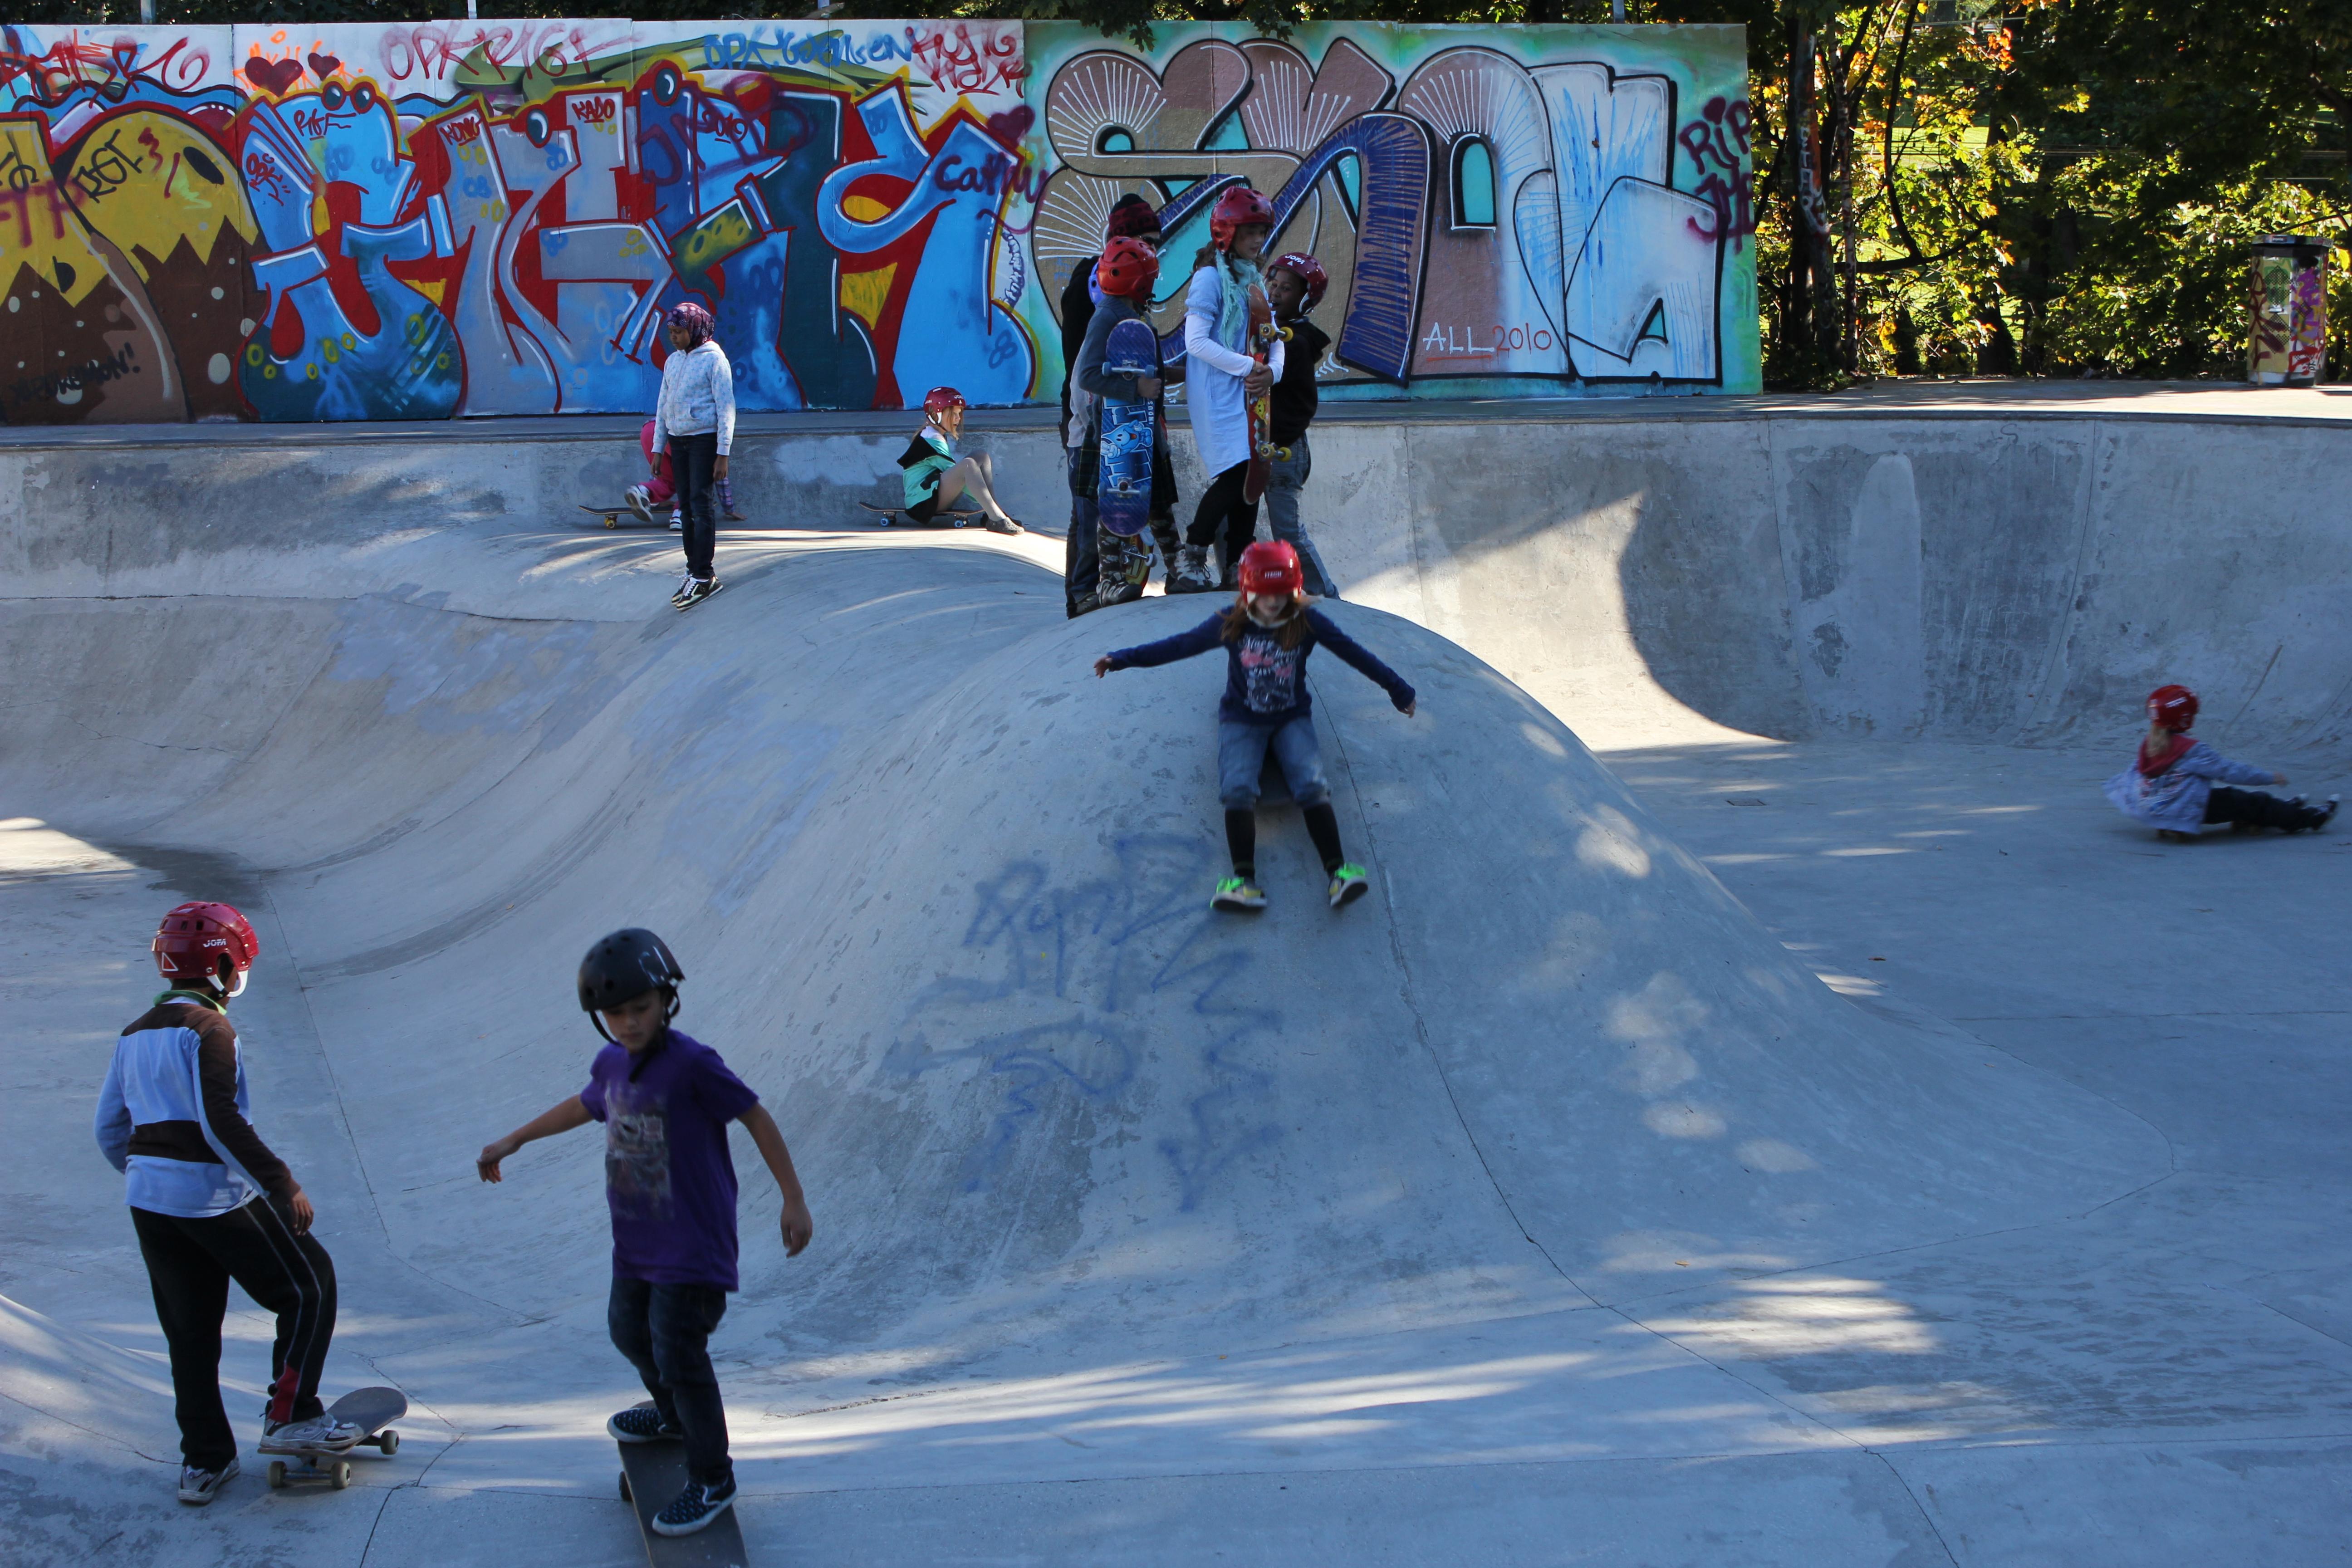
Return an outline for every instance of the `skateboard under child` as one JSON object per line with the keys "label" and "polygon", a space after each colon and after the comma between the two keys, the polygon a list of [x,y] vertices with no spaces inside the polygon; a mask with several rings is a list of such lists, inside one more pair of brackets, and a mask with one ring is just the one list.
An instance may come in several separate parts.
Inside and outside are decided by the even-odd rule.
{"label": "skateboard under child", "polygon": [[[1254,506],[1263,496],[1270,480],[1272,459],[1289,457],[1288,448],[1276,447],[1271,439],[1271,384],[1267,389],[1245,400],[1249,457],[1244,487],[1244,501]],[[1290,331],[1275,323],[1270,303],[1262,287],[1253,286],[1248,293],[1248,346],[1251,356],[1259,367],[1268,366],[1271,343],[1290,339]]]}
{"label": "skateboard under child", "polygon": [[659,523],[640,518],[625,501],[612,506],[580,505],[579,510],[594,516],[600,516],[606,529],[659,527]]}
{"label": "skateboard under child", "polygon": [[928,522],[916,520],[902,507],[887,507],[861,500],[857,504],[866,510],[881,516],[883,527],[951,528],[961,529],[977,523],[984,525],[986,519],[979,510],[936,510]]}
{"label": "skateboard under child", "polygon": [[628,1443],[618,1443],[623,1468],[619,1481],[619,1498],[633,1505],[652,1568],[746,1568],[747,1556],[734,1509],[729,1509],[695,1534],[674,1537],[659,1535],[652,1529],[652,1518],[685,1488],[688,1476],[683,1444],[676,1442]]}
{"label": "skateboard under child", "polygon": [[[354,1447],[375,1447],[385,1458],[394,1456],[399,1446],[399,1435],[386,1425],[404,1415],[408,1407],[405,1396],[394,1388],[378,1386],[360,1389],[346,1394],[326,1409],[331,1418],[359,1426],[362,1434]],[[335,1490],[349,1487],[352,1468],[349,1458],[340,1454],[318,1453],[271,1458],[267,1473],[268,1483],[274,1490],[297,1483],[323,1481]]]}

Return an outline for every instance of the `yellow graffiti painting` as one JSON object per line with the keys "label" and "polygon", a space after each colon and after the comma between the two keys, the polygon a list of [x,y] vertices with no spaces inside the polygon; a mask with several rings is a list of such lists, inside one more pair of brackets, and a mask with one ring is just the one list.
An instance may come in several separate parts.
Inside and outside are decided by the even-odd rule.
{"label": "yellow graffiti painting", "polygon": [[258,228],[236,172],[218,147],[184,123],[164,113],[141,108],[108,117],[85,136],[73,153],[63,187],[88,223],[129,257],[142,280],[184,240],[200,261],[208,262],[224,229],[252,242]]}

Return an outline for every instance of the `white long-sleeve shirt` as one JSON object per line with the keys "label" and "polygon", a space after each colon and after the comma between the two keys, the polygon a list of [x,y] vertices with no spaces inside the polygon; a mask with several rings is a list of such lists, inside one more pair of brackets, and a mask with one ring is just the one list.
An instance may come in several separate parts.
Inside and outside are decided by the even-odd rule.
{"label": "white long-sleeve shirt", "polygon": [[654,452],[667,452],[672,437],[716,433],[718,455],[730,455],[736,419],[730,363],[714,341],[707,341],[690,351],[672,353],[665,363],[657,402]]}
{"label": "white long-sleeve shirt", "polygon": [[[1186,351],[1185,399],[1200,458],[1210,479],[1248,458],[1247,417],[1242,379],[1255,363],[1244,343],[1225,344],[1214,336],[1223,304],[1222,282],[1214,263],[1197,268],[1187,289],[1185,340]],[[1270,346],[1269,369],[1277,380],[1284,370],[1284,344],[1278,340]]]}

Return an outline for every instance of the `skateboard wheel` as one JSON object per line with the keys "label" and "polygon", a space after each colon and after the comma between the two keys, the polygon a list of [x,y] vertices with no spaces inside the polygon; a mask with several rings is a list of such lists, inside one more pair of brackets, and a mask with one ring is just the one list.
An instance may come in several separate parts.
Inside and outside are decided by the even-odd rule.
{"label": "skateboard wheel", "polygon": [[614,529],[618,526],[616,515],[607,515],[604,521],[604,526],[608,529]]}
{"label": "skateboard wheel", "polygon": [[267,1477],[268,1486],[273,1489],[280,1489],[286,1485],[287,1468],[283,1460],[272,1460],[268,1467]]}
{"label": "skateboard wheel", "polygon": [[348,1461],[339,1460],[332,1464],[329,1475],[330,1486],[334,1489],[343,1489],[349,1487],[352,1468]]}
{"label": "skateboard wheel", "polygon": [[630,1483],[625,1469],[619,1475],[618,1487],[620,1499],[625,1502],[634,1502]]}
{"label": "skateboard wheel", "polygon": [[396,1453],[399,1444],[399,1435],[394,1431],[387,1429],[381,1434],[376,1445],[384,1456],[389,1457]]}

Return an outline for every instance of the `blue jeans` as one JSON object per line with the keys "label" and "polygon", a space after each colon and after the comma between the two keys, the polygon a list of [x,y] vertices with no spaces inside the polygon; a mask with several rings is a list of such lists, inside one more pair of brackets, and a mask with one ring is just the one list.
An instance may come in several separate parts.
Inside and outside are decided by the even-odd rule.
{"label": "blue jeans", "polygon": [[1072,509],[1066,545],[1066,611],[1075,616],[1077,601],[1095,593],[1098,576],[1097,529],[1097,500],[1093,497],[1077,493],[1077,468],[1081,448],[1066,448],[1066,464],[1072,497]]}
{"label": "blue jeans", "polygon": [[1290,456],[1271,460],[1268,486],[1264,497],[1273,538],[1291,543],[1301,560],[1304,586],[1310,595],[1336,599],[1339,596],[1300,520],[1300,492],[1312,472],[1312,455],[1307,436],[1304,432],[1289,447]]}
{"label": "blue jeans", "polygon": [[720,1485],[732,1475],[726,1420],[715,1371],[707,1352],[707,1341],[726,1312],[727,1292],[717,1286],[655,1283],[615,1277],[608,1303],[608,1329],[614,1343],[635,1367],[666,1423],[683,1431],[689,1476],[697,1481]]}
{"label": "blue jeans", "polygon": [[1220,802],[1227,809],[1246,810],[1258,801],[1258,784],[1269,745],[1280,764],[1295,800],[1302,808],[1328,802],[1329,795],[1311,717],[1303,715],[1276,726],[1220,719],[1218,726]]}

